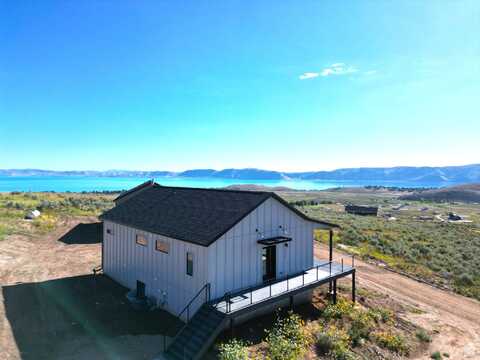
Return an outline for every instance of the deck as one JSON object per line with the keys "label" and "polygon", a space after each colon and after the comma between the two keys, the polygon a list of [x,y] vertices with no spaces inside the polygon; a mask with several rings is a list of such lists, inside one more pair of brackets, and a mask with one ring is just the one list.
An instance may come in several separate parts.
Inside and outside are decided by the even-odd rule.
{"label": "deck", "polygon": [[353,260],[351,265],[345,265],[343,260],[341,261],[315,261],[315,266],[299,274],[272,282],[271,283],[237,291],[218,300],[211,303],[217,310],[226,314],[230,314],[250,307],[259,305],[265,302],[281,297],[295,294],[334,280],[338,278],[350,275],[354,272]]}

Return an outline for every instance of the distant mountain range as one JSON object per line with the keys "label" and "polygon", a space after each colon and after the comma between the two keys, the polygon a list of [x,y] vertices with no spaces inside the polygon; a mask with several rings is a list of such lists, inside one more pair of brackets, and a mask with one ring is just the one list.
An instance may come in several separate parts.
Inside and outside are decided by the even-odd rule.
{"label": "distant mountain range", "polygon": [[286,180],[290,179],[303,180],[359,181],[394,181],[467,183],[480,182],[480,163],[462,166],[432,167],[409,167],[405,166],[385,168],[347,168],[328,171],[294,172],[284,172],[264,170],[252,168],[240,169],[225,169],[221,170],[207,169],[197,169],[180,172],[158,171],[138,171],[118,170],[96,171],[56,171],[33,169],[12,169],[0,170],[0,176],[80,176],[103,177],[137,177],[148,178],[171,177],[198,178],[216,178],[246,180]]}

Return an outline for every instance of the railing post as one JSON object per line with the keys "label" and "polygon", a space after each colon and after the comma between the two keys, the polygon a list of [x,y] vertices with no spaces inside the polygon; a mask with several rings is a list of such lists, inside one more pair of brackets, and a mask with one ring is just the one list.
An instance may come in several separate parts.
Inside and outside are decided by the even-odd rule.
{"label": "railing post", "polygon": [[272,295],[272,288],[271,290],[272,285],[270,283],[269,288],[269,297],[273,296]]}
{"label": "railing post", "polygon": [[329,274],[331,278],[332,270],[332,261],[330,261],[329,264]]}
{"label": "railing post", "polygon": [[304,278],[305,272],[303,272],[302,275],[302,288],[304,285]]}
{"label": "railing post", "polygon": [[344,260],[342,256],[341,261],[341,268],[343,274],[344,266]]}
{"label": "railing post", "polygon": [[356,303],[356,280],[355,276],[356,271],[354,270],[353,270],[352,275],[352,302]]}
{"label": "railing post", "polygon": [[356,255],[352,255],[352,268],[356,267],[355,266],[354,263],[355,257],[354,256]]}
{"label": "railing post", "polygon": [[253,304],[253,294],[252,289],[251,287],[250,294],[250,298],[251,302],[249,303]]}

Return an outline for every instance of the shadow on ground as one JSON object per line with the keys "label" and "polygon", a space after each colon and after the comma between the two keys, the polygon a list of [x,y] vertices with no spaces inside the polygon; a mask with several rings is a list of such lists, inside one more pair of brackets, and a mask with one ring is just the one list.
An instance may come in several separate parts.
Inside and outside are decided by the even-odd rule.
{"label": "shadow on ground", "polygon": [[58,240],[67,244],[93,244],[102,242],[103,232],[103,222],[98,222],[96,223],[81,223],[77,225],[71,229],[60,238]]}
{"label": "shadow on ground", "polygon": [[[94,354],[94,358],[121,358],[118,353],[126,354],[117,345],[125,342],[129,335],[135,335],[134,339],[140,339],[140,335],[157,335],[167,333],[172,324],[180,325],[175,317],[162,310],[140,312],[133,309],[125,298],[126,289],[105,276],[86,275],[36,283],[24,283],[2,287],[6,315],[9,322],[22,359],[91,358],[91,355],[77,356],[81,353]],[[156,336],[157,343],[147,345],[160,351],[162,345]]]}

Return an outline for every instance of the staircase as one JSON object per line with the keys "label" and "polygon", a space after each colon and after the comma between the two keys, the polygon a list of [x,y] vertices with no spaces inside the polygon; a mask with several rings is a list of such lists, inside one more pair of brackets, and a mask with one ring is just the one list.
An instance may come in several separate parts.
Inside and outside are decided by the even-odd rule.
{"label": "staircase", "polygon": [[223,328],[226,318],[225,314],[218,311],[209,304],[204,304],[197,312],[194,316],[178,334],[174,339],[172,344],[168,347],[167,351],[163,354],[165,359],[170,360],[196,360],[200,358],[214,341]]}

